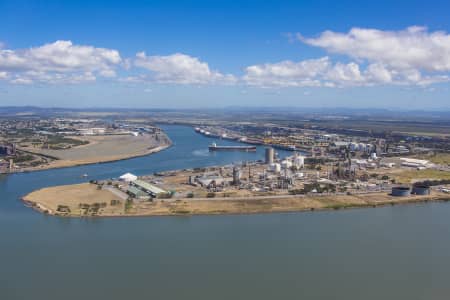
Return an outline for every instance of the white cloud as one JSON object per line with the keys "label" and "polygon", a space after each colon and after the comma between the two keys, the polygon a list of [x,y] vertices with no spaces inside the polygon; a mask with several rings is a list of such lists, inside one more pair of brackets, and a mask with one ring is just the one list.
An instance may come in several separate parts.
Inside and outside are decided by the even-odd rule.
{"label": "white cloud", "polygon": [[323,58],[306,60],[298,62],[286,61],[275,63],[249,66],[245,70],[245,74],[241,79],[248,85],[263,87],[343,87],[356,86],[393,85],[411,85],[426,86],[434,83],[450,81],[450,78],[446,75],[424,75],[414,69],[396,70],[387,68],[383,65],[377,63],[371,64],[364,68],[355,62],[345,63],[338,62],[333,64],[327,56]]}
{"label": "white cloud", "polygon": [[245,69],[245,74],[242,78],[247,84],[266,87],[271,86],[279,87],[300,86],[322,86],[331,87],[388,85],[413,85],[424,86],[439,82],[445,82],[450,80],[448,73],[450,69],[450,35],[444,32],[428,32],[426,28],[414,26],[400,31],[384,31],[373,29],[353,28],[347,33],[338,33],[330,31],[325,31],[315,38],[306,38],[298,35],[299,39],[307,44],[323,48],[332,53],[343,54],[354,60],[349,62],[333,62],[331,58],[310,59],[297,62],[289,61],[282,61],[277,63],[263,64],[250,66]]}
{"label": "white cloud", "polygon": [[377,83],[388,83],[392,82],[393,78],[393,76],[392,72],[387,69],[384,65],[377,63],[373,64],[371,64],[367,67],[366,71],[366,75],[368,79],[372,82]]}
{"label": "white cloud", "polygon": [[347,64],[338,63],[329,69],[324,76],[324,79],[331,81],[340,85],[358,85],[364,82],[366,80],[361,73],[360,69],[358,64],[352,62]]}
{"label": "white cloud", "polygon": [[31,84],[34,82],[30,79],[26,78],[17,77],[13,79],[10,82],[14,84]]}
{"label": "white cloud", "polygon": [[328,57],[322,57],[324,58],[306,60],[298,62],[288,61],[284,61],[276,63],[268,63],[260,65],[253,65],[245,68],[245,74],[242,79],[249,85],[266,87],[275,86],[317,86],[321,83],[315,79],[320,75],[324,73],[330,66],[330,62]]}
{"label": "white cloud", "polygon": [[[69,41],[60,41],[26,49],[7,49],[0,43],[0,80],[19,84],[42,83],[70,83],[91,82],[100,78],[115,78],[118,82],[135,83],[189,84],[199,86],[206,84],[235,84],[259,87],[331,87],[393,85],[406,85],[427,86],[434,83],[450,81],[450,35],[442,31],[431,32],[423,27],[414,26],[398,31],[386,31],[375,29],[354,28],[344,33],[325,31],[313,38],[308,38],[297,35],[298,39],[309,45],[322,48],[330,52],[329,56],[297,61],[285,60],[277,62],[257,64],[245,67],[243,75],[225,74],[213,69],[205,62],[196,57],[180,53],[148,56],[143,52],[137,53],[135,57],[122,59],[117,50],[83,45],[76,45]],[[345,61],[341,57],[332,54],[346,55]],[[289,34],[290,39],[296,36]]]}
{"label": "white cloud", "polygon": [[317,87],[322,86],[331,87],[357,85],[362,85],[366,84],[367,79],[360,69],[359,65],[353,62],[347,64],[339,63],[333,64],[327,56],[322,58],[305,60],[297,62],[289,61],[284,61],[276,63],[248,66],[245,70],[245,75],[242,77],[245,82],[250,85],[264,87]]}
{"label": "white cloud", "polygon": [[[330,31],[325,31],[315,38],[308,38],[298,35],[299,39],[307,44],[325,49],[331,53],[343,54],[355,59],[361,63],[369,63],[363,75],[365,84],[396,84],[427,85],[438,82],[449,81],[448,73],[450,69],[450,35],[442,31],[429,32],[426,27],[412,26],[400,31],[384,31],[375,29],[353,28],[348,33],[342,33]],[[359,79],[355,83],[362,83]]]}
{"label": "white cloud", "polygon": [[375,29],[353,28],[347,33],[341,33],[330,31],[325,31],[316,38],[307,38],[299,37],[302,41],[310,45],[320,47],[334,53],[344,54],[356,58],[365,59],[371,62],[378,62],[397,69],[421,69],[429,71],[450,71],[450,35],[442,31],[430,32],[424,27],[413,26],[399,31],[384,31]]}
{"label": "white cloud", "polygon": [[16,83],[28,83],[36,81],[49,83],[70,82],[90,81],[95,80],[95,74],[104,77],[115,77],[115,69],[122,61],[119,52],[116,50],[83,45],[75,45],[70,41],[62,41],[60,40],[53,43],[47,44],[37,47],[26,49],[13,50],[5,49],[0,49],[0,71],[12,73],[11,82]]}
{"label": "white cloud", "polygon": [[220,72],[211,70],[207,63],[200,61],[198,58],[179,53],[166,56],[148,56],[143,52],[138,52],[134,60],[134,66],[146,69],[152,71],[151,76],[147,79],[162,83],[191,84],[207,84],[211,83],[216,84],[226,84],[233,83],[237,80],[233,75],[220,73]]}

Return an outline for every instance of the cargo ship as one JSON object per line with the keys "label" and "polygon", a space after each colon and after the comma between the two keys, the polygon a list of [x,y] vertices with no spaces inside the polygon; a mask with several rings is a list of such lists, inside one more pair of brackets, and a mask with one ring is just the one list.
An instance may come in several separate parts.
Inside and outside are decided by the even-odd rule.
{"label": "cargo ship", "polygon": [[209,151],[241,151],[252,152],[256,152],[256,146],[219,146],[215,143],[213,143],[208,147]]}

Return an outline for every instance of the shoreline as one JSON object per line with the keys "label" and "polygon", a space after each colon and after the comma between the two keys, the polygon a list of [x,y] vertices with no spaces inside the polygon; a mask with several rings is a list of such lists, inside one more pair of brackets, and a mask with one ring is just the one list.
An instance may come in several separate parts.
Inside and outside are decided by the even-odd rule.
{"label": "shoreline", "polygon": [[[47,206],[40,201],[36,199],[36,194],[53,188],[45,188],[30,193],[21,198],[24,204],[32,209],[44,214],[60,217],[79,218],[100,218],[133,217],[213,215],[243,215],[277,213],[288,213],[303,212],[326,211],[350,209],[365,208],[375,208],[388,206],[417,204],[421,203],[438,202],[446,202],[450,201],[450,195],[442,193],[434,192],[430,195],[422,196],[395,197],[381,193],[355,195],[350,197],[341,195],[328,196],[303,196],[305,197],[291,196],[275,198],[270,196],[248,197],[240,197],[224,199],[194,199],[184,198],[168,201],[157,201],[137,204],[130,212],[106,212],[96,215],[84,215],[73,213],[61,213]],[[68,187],[72,187],[77,185],[71,185],[67,186],[61,186],[63,191]]]}
{"label": "shoreline", "polygon": [[54,160],[57,162],[64,162],[61,164],[53,164],[46,165],[14,170],[3,174],[7,174],[26,173],[33,172],[44,171],[52,169],[58,169],[74,167],[87,165],[108,163],[113,162],[126,160],[145,156],[157,153],[169,148],[173,145],[173,142],[166,136],[170,142],[148,149],[145,153],[125,155],[117,155],[117,157],[113,157],[111,156],[104,159],[99,158],[90,160],[88,159],[84,161],[82,160]]}

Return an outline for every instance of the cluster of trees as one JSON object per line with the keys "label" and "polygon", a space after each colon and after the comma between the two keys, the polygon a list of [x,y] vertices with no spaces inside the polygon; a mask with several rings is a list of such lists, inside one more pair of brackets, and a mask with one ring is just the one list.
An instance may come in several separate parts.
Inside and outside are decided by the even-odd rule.
{"label": "cluster of trees", "polygon": [[97,202],[92,204],[80,203],[78,208],[86,210],[85,211],[85,213],[97,214],[101,207],[102,208],[103,208],[107,206],[107,203],[105,202],[97,203]]}
{"label": "cluster of trees", "polygon": [[425,186],[429,187],[432,186],[443,185],[450,184],[450,179],[444,179],[440,180],[425,180],[421,182],[417,182],[413,185],[418,186]]}
{"label": "cluster of trees", "polygon": [[113,206],[120,204],[122,202],[119,200],[114,199],[110,201],[110,205]]}
{"label": "cluster of trees", "polygon": [[16,163],[20,163],[34,160],[34,156],[29,154],[24,154],[26,155],[19,155],[14,158],[14,162]]}
{"label": "cluster of trees", "polygon": [[171,191],[166,193],[161,193],[157,195],[157,198],[160,199],[168,199],[172,198],[175,194],[175,191]]}
{"label": "cluster of trees", "polygon": [[132,208],[132,204],[133,204],[132,198],[129,197],[129,199],[128,197],[125,203],[125,212],[127,212]]}
{"label": "cluster of trees", "polygon": [[66,213],[70,213],[71,211],[69,207],[65,205],[58,205],[56,210],[59,212]]}

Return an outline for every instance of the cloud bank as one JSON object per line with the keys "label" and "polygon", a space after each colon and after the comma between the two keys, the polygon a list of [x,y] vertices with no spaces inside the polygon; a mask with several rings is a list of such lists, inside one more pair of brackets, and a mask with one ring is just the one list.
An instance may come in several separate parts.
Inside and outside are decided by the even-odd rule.
{"label": "cloud bank", "polygon": [[118,51],[110,49],[100,48],[96,48],[92,46],[75,45],[70,41],[59,41],[34,48],[14,50],[0,49],[0,72],[6,73],[6,77],[13,83],[31,83],[35,82],[54,83],[75,83],[87,81],[95,81],[97,76],[106,77],[114,77],[116,74],[116,69],[122,60]]}
{"label": "cloud bank", "polygon": [[0,42],[0,81],[18,84],[47,83],[78,83],[95,81],[99,78],[129,82],[151,82],[165,84],[199,85],[214,84],[228,85],[235,84],[259,87],[337,87],[395,85],[427,86],[431,84],[450,81],[450,35],[442,31],[429,32],[425,27],[413,26],[399,31],[388,31],[366,28],[353,28],[346,32],[325,31],[314,37],[305,37],[299,34],[295,35],[297,40],[312,47],[320,48],[328,52],[327,56],[296,61],[288,60],[244,66],[242,75],[226,74],[211,68],[208,63],[196,57],[181,53],[166,55],[148,55],[144,52],[138,52],[134,57],[123,59],[118,50],[96,47],[88,45],[76,45],[69,41],[59,41],[28,49],[9,50]]}

